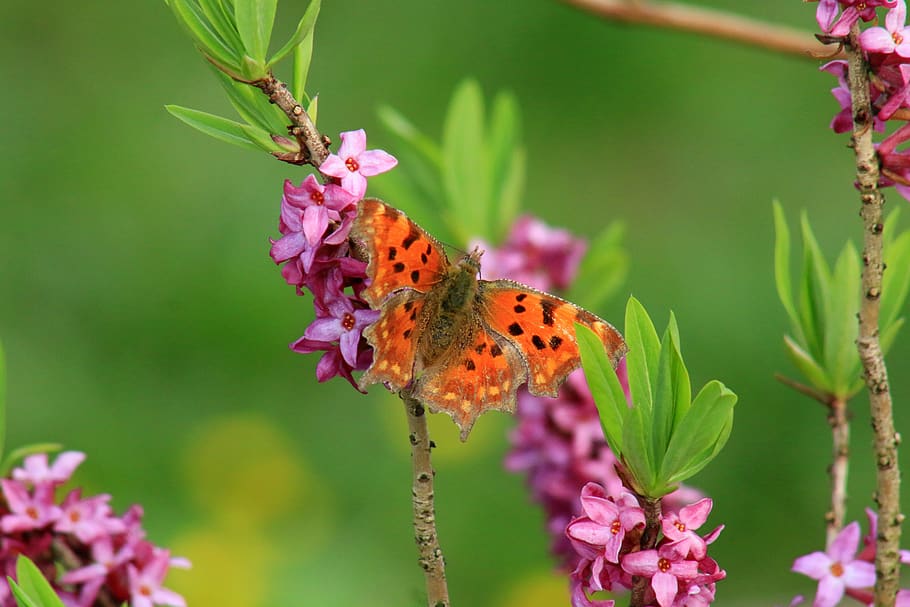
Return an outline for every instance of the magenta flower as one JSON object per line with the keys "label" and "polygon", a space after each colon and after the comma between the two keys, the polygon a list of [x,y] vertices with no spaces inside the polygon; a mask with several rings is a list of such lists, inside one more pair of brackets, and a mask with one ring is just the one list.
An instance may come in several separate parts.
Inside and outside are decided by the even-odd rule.
{"label": "magenta flower", "polygon": [[132,564],[128,565],[128,574],[131,602],[131,607],[152,607],[156,605],[165,605],[175,607],[186,607],[186,603],[182,596],[162,586],[164,579],[171,564],[169,550],[158,549],[150,561],[140,569]]}
{"label": "magenta flower", "polygon": [[366,135],[363,129],[345,132],[340,135],[342,142],[337,154],[330,154],[318,169],[324,174],[341,179],[341,186],[358,200],[362,198],[366,191],[367,177],[374,176],[392,169],[397,165],[397,161],[394,157],[382,150],[366,150]]}
{"label": "magenta flower", "polygon": [[[816,15],[817,21],[822,31],[833,36],[846,36],[853,24],[861,18],[865,21],[872,21],[876,16],[875,8],[880,6],[890,8],[894,7],[897,0],[820,0]],[[844,13],[837,19],[839,4],[845,7]]]}
{"label": "magenta flower", "polygon": [[893,7],[889,10],[885,19],[885,27],[871,27],[862,32],[860,36],[860,46],[867,52],[889,54],[894,53],[905,58],[910,57],[910,28],[906,27],[906,5],[904,0],[897,0]]}
{"label": "magenta flower", "polygon": [[566,528],[566,533],[569,538],[597,548],[600,553],[596,558],[603,558],[612,563],[619,563],[619,555],[626,533],[638,527],[644,527],[645,521],[644,511],[640,508],[634,496],[625,492],[614,500],[607,497],[603,488],[595,483],[587,483],[581,492],[581,503],[585,516],[573,520]]}
{"label": "magenta flower", "polygon": [[[683,507],[678,514],[669,513],[663,516],[661,521],[663,534],[671,543],[667,545],[672,547],[683,555],[690,554],[696,561],[705,558],[707,551],[707,541],[693,531],[706,522],[714,502],[709,498],[705,498],[693,504]],[[715,537],[720,532],[720,528],[711,533]]]}
{"label": "magenta flower", "polygon": [[[340,223],[342,218],[339,212],[358,200],[341,187],[333,184],[323,185],[318,183],[314,175],[310,175],[302,182],[300,187],[295,187],[290,180],[285,180],[281,209],[281,221],[292,230],[301,230],[310,246],[316,246],[323,238],[331,221]],[[339,244],[344,238],[340,240],[333,234],[326,237],[325,241],[330,244]]]}
{"label": "magenta flower", "polygon": [[694,580],[699,574],[697,561],[688,559],[676,551],[662,547],[655,550],[644,550],[625,555],[622,559],[622,568],[628,573],[652,579],[650,585],[654,592],[658,603],[662,607],[670,607],[673,603],[681,585]]}
{"label": "magenta flower", "polygon": [[53,528],[57,531],[63,533],[72,533],[83,543],[88,544],[97,539],[117,533],[123,533],[126,529],[125,523],[121,520],[113,517],[109,502],[112,496],[104,494],[81,500],[81,489],[76,489],[68,494],[61,506],[61,515]]}
{"label": "magenta flower", "polygon": [[15,480],[3,479],[0,482],[5,499],[11,512],[0,519],[0,529],[5,533],[10,533],[34,530],[43,528],[57,521],[61,515],[61,510],[54,502],[54,489],[52,485],[46,484],[37,485],[34,490],[34,495],[30,495],[24,484]]}
{"label": "magenta flower", "polygon": [[875,582],[875,572],[874,565],[868,562],[856,560],[855,555],[860,541],[860,528],[858,523],[854,521],[842,529],[831,543],[826,552],[816,552],[797,558],[792,566],[792,570],[819,581],[813,607],[832,607],[840,601],[847,589],[861,589],[871,587]]}
{"label": "magenta flower", "polygon": [[324,342],[339,342],[340,350],[345,362],[353,367],[357,365],[358,349],[363,329],[377,320],[380,314],[380,310],[364,309],[356,309],[348,297],[342,297],[329,302],[329,315],[315,320],[308,326],[304,333],[304,338]]}
{"label": "magenta flower", "polygon": [[12,478],[17,481],[31,483],[33,487],[43,483],[60,484],[69,480],[75,470],[85,459],[85,454],[73,451],[59,453],[52,466],[48,467],[48,455],[44,453],[35,454],[25,457],[22,468],[15,468],[12,472]]}

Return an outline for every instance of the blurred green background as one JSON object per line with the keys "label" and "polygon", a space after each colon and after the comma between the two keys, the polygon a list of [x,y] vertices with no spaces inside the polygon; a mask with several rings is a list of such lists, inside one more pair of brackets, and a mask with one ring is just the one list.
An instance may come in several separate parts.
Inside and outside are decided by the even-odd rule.
{"label": "blurred green background", "polygon": [[[168,582],[194,605],[417,605],[423,589],[410,522],[410,472],[402,407],[376,386],[363,398],[342,381],[315,383],[316,359],[288,351],[311,317],[309,298],[296,298],[268,257],[284,177],[301,181],[304,171],[203,137],[168,115],[162,105],[172,102],[232,116],[222,91],[162,1],[44,3],[0,2],[0,138],[0,334],[9,357],[9,444],[54,440],[90,455],[77,477],[93,491],[111,492],[118,510],[140,501],[152,539],[195,561],[194,571],[173,573]],[[717,595],[727,605],[785,605],[794,593],[814,593],[814,583],[788,571],[793,559],[823,545],[830,440],[822,409],[774,382],[774,371],[792,372],[781,345],[787,323],[773,286],[771,199],[781,198],[792,225],[805,207],[829,256],[861,232],[847,140],[826,128],[838,106],[827,92],[835,83],[808,61],[680,33],[606,23],[553,0],[432,2],[323,1],[309,90],[320,94],[319,126],[328,135],[364,126],[373,145],[385,144],[374,109],[382,102],[395,107],[437,137],[451,92],[465,76],[477,77],[487,95],[509,88],[521,104],[530,166],[524,206],[549,222],[591,236],[612,219],[625,221],[632,273],[620,295],[598,313],[620,325],[626,295],[634,292],[662,326],[671,307],[677,314],[694,386],[718,377],[740,395],[733,435],[723,454],[693,482],[715,498],[713,522],[727,525],[711,552],[729,573]],[[438,513],[454,606],[566,606],[565,581],[552,573],[540,511],[530,503],[522,480],[501,467],[512,419],[494,413],[480,420],[469,444],[460,444],[448,419],[435,419]],[[874,485],[865,397],[854,401],[850,518],[861,517]],[[791,0],[752,3],[716,0],[702,3],[808,29],[814,28],[814,6]],[[906,328],[889,358],[899,428],[908,433],[910,337]],[[282,0],[278,38],[286,37],[306,6],[304,1]]]}

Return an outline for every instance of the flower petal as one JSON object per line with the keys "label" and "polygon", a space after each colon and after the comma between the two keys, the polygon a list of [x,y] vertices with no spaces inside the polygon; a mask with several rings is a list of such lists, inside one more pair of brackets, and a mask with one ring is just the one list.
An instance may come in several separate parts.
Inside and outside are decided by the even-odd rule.
{"label": "flower petal", "polygon": [[675,575],[662,572],[656,572],[652,578],[651,585],[654,590],[658,602],[661,607],[671,607],[678,590],[678,581]]}
{"label": "flower petal", "polygon": [[832,542],[827,551],[832,560],[847,563],[853,560],[858,547],[861,533],[858,522],[854,521],[841,530]]}
{"label": "flower petal", "polygon": [[373,176],[390,170],[395,167],[398,163],[397,159],[393,156],[382,150],[370,150],[360,154],[357,160],[360,167],[359,172],[363,175],[367,177]]}
{"label": "flower petal", "polygon": [[833,607],[838,604],[844,594],[844,585],[841,579],[831,575],[829,575],[822,578],[819,583],[815,599],[813,602],[813,607]]}
{"label": "flower petal", "polygon": [[819,551],[807,555],[799,557],[795,560],[791,569],[792,571],[803,574],[813,579],[817,580],[821,579],[829,573],[832,560],[827,554]]}

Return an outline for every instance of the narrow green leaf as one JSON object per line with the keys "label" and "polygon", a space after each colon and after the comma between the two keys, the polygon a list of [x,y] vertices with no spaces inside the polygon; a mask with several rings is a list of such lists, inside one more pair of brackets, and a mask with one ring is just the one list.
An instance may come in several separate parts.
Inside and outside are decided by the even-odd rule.
{"label": "narrow green leaf", "polygon": [[775,269],[775,280],[779,298],[794,327],[799,327],[800,324],[793,301],[789,263],[790,265],[790,241],[789,230],[779,201],[775,200],[773,204],[775,231],[774,265]]}
{"label": "narrow green leaf", "polygon": [[617,291],[627,278],[629,264],[628,255],[621,245],[625,230],[624,224],[613,221],[593,240],[581,262],[577,276],[570,289],[567,298],[584,306],[589,309],[599,309],[606,300]]}
{"label": "narrow green leaf", "polygon": [[458,86],[451,102],[445,121],[443,133],[443,181],[449,204],[449,217],[460,242],[466,242],[472,237],[479,237],[488,241],[492,240],[490,227],[489,168],[484,137],[484,123],[483,102],[480,88],[476,81],[468,80]]}
{"label": "narrow green leaf", "polygon": [[833,384],[826,372],[815,360],[792,339],[788,336],[784,336],[784,340],[787,352],[791,360],[804,377],[812,386],[826,393],[833,394]]}
{"label": "narrow green leaf", "polygon": [[881,322],[880,327],[888,327],[896,321],[904,307],[910,286],[910,231],[901,234],[885,244],[884,253],[884,260],[887,266],[883,276],[880,316]]}
{"label": "narrow green leaf", "polygon": [[688,413],[682,420],[674,432],[667,450],[659,477],[660,481],[667,484],[674,484],[684,480],[705,466],[719,451],[723,444],[717,445],[721,441],[725,441],[729,434],[728,426],[731,422],[732,409],[737,400],[737,396],[720,382],[713,379],[705,385],[693,401]]}
{"label": "narrow green leaf", "polygon": [[381,123],[394,135],[407,145],[419,153],[422,161],[438,173],[442,173],[443,161],[443,152],[434,141],[422,133],[402,114],[390,106],[384,105],[378,108],[377,113]]}
{"label": "narrow green leaf", "polygon": [[269,103],[268,98],[257,89],[246,84],[235,81],[214,66],[211,67],[227,93],[232,106],[245,121],[264,130],[278,134],[285,133],[288,123],[287,117],[275,104]]}
{"label": "narrow green leaf", "polygon": [[6,378],[5,355],[1,342],[0,345],[0,456],[4,453],[6,433]]}
{"label": "narrow green leaf", "polygon": [[593,331],[576,323],[576,337],[587,382],[598,410],[606,439],[617,459],[624,453],[622,440],[624,420],[629,410],[625,396],[614,369],[604,349],[601,339]]}
{"label": "narrow green leaf", "polygon": [[847,395],[859,372],[860,362],[856,346],[856,340],[858,331],[857,314],[859,310],[860,288],[860,273],[859,256],[852,243],[848,242],[835,263],[830,291],[824,301],[824,333],[825,367],[832,384],[834,395],[843,398]]}
{"label": "narrow green leaf", "polygon": [[185,28],[203,52],[227,67],[234,69],[239,69],[239,57],[218,35],[212,28],[201,11],[194,3],[187,0],[171,0],[170,5],[178,20]]}
{"label": "narrow green leaf", "polygon": [[[314,32],[312,31],[294,48],[294,57],[292,71],[291,92],[300,103],[307,103],[310,99],[306,92],[307,80],[313,52],[314,36]],[[311,114],[311,119],[315,121]]]}
{"label": "narrow green leaf", "polygon": [[622,439],[623,448],[621,460],[627,468],[638,487],[640,493],[648,497],[653,497],[652,494],[655,488],[656,470],[650,455],[649,437],[651,432],[650,415],[645,415],[645,409],[635,403],[626,415],[623,426]]}
{"label": "narrow green leaf", "polygon": [[318,95],[312,98],[307,107],[307,114],[309,115],[312,122],[315,126],[317,124],[318,116]]}
{"label": "narrow green leaf", "polygon": [[[314,28],[321,6],[321,0],[311,0],[309,5],[292,36],[281,49],[276,52],[268,62],[270,68],[279,62],[300,45],[306,38],[310,38],[310,48],[312,48],[312,36]],[[309,67],[307,63],[306,70]]]}
{"label": "narrow green leaf", "polygon": [[225,43],[227,47],[233,50],[238,58],[244,51],[243,44],[238,33],[232,16],[225,8],[224,4],[219,0],[199,0],[199,4],[202,11],[208,20],[211,26],[219,36]]}
{"label": "narrow green leaf", "polygon": [[661,343],[656,377],[652,378],[653,391],[653,402],[649,436],[650,458],[654,463],[655,469],[659,470],[670,439],[672,427],[675,419],[675,400],[671,363],[674,346],[669,329],[664,332]]}
{"label": "narrow green leaf", "polygon": [[37,603],[37,599],[33,599],[14,581],[12,577],[7,576],[8,583],[16,601],[18,607],[46,607]]}
{"label": "narrow green leaf", "polygon": [[234,11],[238,32],[246,50],[246,54],[253,58],[258,63],[265,64],[266,58],[277,6],[277,0],[235,0]]}
{"label": "narrow green leaf", "polygon": [[241,129],[246,136],[248,140],[255,144],[264,151],[271,152],[284,152],[283,148],[272,139],[270,133],[252,125],[241,125]]}
{"label": "narrow green leaf", "polygon": [[249,140],[244,129],[247,126],[231,120],[196,110],[174,105],[166,105],[166,110],[185,123],[202,132],[222,141],[259,152],[260,146]]}
{"label": "narrow green leaf", "polygon": [[903,318],[899,318],[881,332],[880,345],[883,353],[887,353],[892,345],[900,329],[906,320]]}
{"label": "narrow green leaf", "polygon": [[495,230],[498,236],[504,235],[512,225],[519,209],[525,178],[525,168],[526,152],[520,144],[520,114],[518,104],[513,94],[502,92],[495,97],[490,120],[488,145],[491,170],[490,176],[491,186],[490,199],[497,211]]}
{"label": "narrow green leaf", "polygon": [[800,327],[806,340],[806,346],[809,352],[815,359],[820,361],[824,360],[823,345],[824,302],[830,291],[830,272],[809,224],[807,216],[803,212],[801,219],[804,253],[799,304]]}
{"label": "narrow green leaf", "polygon": [[0,478],[6,477],[11,469],[24,458],[35,453],[54,453],[61,450],[63,446],[58,443],[37,443],[16,448],[6,455],[0,464]]}
{"label": "narrow green leaf", "polygon": [[680,339],[675,318],[671,311],[671,322],[668,330],[672,338],[673,347],[670,358],[671,368],[671,381],[673,388],[674,408],[675,416],[673,420],[671,431],[675,432],[676,428],[681,420],[688,412],[691,405],[691,384],[689,374],[682,358]]}
{"label": "narrow green leaf", "polygon": [[17,582],[21,589],[41,607],[63,607],[62,601],[52,588],[50,584],[34,563],[25,556],[20,554],[16,562],[16,570]]}
{"label": "narrow green leaf", "polygon": [[660,349],[660,343],[654,325],[641,303],[633,297],[629,297],[625,313],[625,339],[629,349],[626,357],[631,393],[634,405],[643,409],[649,418],[652,407],[653,399],[652,384],[656,380]]}

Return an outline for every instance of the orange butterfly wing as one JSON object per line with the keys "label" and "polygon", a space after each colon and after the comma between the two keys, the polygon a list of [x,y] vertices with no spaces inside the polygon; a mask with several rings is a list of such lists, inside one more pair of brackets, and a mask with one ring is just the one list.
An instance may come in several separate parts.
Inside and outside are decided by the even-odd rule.
{"label": "orange butterfly wing", "polygon": [[383,304],[381,314],[377,321],[364,330],[364,335],[374,349],[372,366],[360,377],[359,385],[364,386],[379,382],[385,382],[391,390],[397,392],[404,388],[412,379],[416,357],[418,341],[421,330],[419,326],[424,303],[421,295],[413,291],[403,290],[393,295]]}
{"label": "orange butterfly wing", "polygon": [[620,334],[609,323],[568,301],[509,280],[480,281],[483,320],[492,330],[513,343],[522,354],[528,369],[528,389],[532,394],[556,397],[560,386],[569,373],[580,366],[580,355],[576,340],[574,323],[582,324],[593,330],[602,340],[614,367],[625,353],[626,345]]}
{"label": "orange butterfly wing", "polygon": [[414,397],[428,405],[431,410],[449,414],[460,428],[462,441],[466,439],[477,417],[488,410],[500,410],[512,412],[515,406],[517,388],[526,381],[527,375],[521,356],[513,345],[500,337],[485,330],[479,324],[475,327],[474,338],[467,348],[453,350],[448,357],[432,367],[425,370],[415,386]]}
{"label": "orange butterfly wing", "polygon": [[351,234],[365,245],[369,258],[367,273],[372,282],[363,293],[364,299],[374,308],[378,308],[389,294],[403,288],[410,288],[425,294],[442,279],[450,265],[440,244],[401,212],[376,199],[364,199],[358,203],[358,214],[352,226]]}

